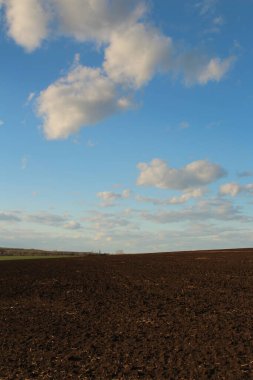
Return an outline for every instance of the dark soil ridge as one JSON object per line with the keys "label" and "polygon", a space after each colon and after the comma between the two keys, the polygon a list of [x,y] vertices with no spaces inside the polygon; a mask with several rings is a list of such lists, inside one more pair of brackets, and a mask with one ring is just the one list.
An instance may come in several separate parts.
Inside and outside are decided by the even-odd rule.
{"label": "dark soil ridge", "polygon": [[[91,252],[61,251],[57,250],[57,251],[53,250],[47,251],[49,250],[36,249],[14,248],[0,247],[0,256],[39,256],[63,255],[73,256],[92,255],[90,254],[99,255],[109,254],[110,253],[98,252]],[[161,252],[157,252],[154,254],[170,254],[177,253],[175,254],[183,253],[206,252],[206,253],[225,252],[229,253],[244,252],[251,252],[253,248],[230,248],[226,249],[207,250],[189,251],[181,251]],[[131,255],[151,255],[155,253],[131,253]],[[126,256],[128,253],[115,253],[118,255],[122,255]]]}
{"label": "dark soil ridge", "polygon": [[143,255],[90,255],[73,259],[4,261],[0,262],[0,380],[47,379],[57,380],[74,379],[117,380],[155,379],[188,380],[221,379],[228,380],[253,379],[253,249],[244,249],[166,253]]}
{"label": "dark soil ridge", "polygon": [[79,256],[84,255],[91,254],[91,252],[82,252],[62,251],[49,251],[37,249],[33,249],[15,248],[10,248],[0,247],[0,256],[50,256],[54,255]]}

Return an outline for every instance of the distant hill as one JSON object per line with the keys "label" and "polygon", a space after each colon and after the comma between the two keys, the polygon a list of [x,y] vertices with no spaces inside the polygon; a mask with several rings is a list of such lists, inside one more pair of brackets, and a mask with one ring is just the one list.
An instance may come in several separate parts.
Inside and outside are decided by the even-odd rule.
{"label": "distant hill", "polygon": [[91,254],[91,252],[78,252],[58,251],[49,251],[36,249],[32,249],[12,248],[8,248],[0,247],[0,256],[48,256],[57,255],[61,256],[63,255],[74,256],[78,256]]}

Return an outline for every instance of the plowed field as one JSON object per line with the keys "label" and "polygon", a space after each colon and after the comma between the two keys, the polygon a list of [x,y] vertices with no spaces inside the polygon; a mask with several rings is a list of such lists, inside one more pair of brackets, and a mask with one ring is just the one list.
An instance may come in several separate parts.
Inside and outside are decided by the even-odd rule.
{"label": "plowed field", "polygon": [[132,379],[170,379],[181,380],[224,379],[228,380],[253,379],[253,250],[245,250],[137,255],[92,255],[84,257],[48,260],[0,261],[0,379],[50,379],[54,380],[77,379]]}

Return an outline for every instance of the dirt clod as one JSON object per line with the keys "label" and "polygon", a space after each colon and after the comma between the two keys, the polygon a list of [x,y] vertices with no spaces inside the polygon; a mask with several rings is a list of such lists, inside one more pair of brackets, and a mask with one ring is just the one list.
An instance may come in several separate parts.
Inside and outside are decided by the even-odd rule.
{"label": "dirt clod", "polygon": [[188,380],[222,379],[227,380],[253,379],[253,250],[245,250],[138,255],[92,255],[84,257],[49,260],[0,261],[0,380],[36,379],[41,380],[83,379],[100,380],[112,379],[123,380],[151,379]]}

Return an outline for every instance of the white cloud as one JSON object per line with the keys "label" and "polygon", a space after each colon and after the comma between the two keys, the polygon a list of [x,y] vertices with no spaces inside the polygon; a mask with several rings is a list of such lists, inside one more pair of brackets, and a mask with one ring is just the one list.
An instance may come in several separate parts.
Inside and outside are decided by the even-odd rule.
{"label": "white cloud", "polygon": [[210,199],[208,200],[200,200],[196,205],[182,209],[174,211],[158,211],[153,213],[144,211],[141,215],[144,220],[146,220],[164,224],[177,222],[181,223],[182,221],[186,222],[191,221],[196,221],[199,223],[203,221],[215,220],[224,221],[240,221],[245,222],[252,221],[252,218],[244,215],[239,207],[235,207],[231,202],[219,199]]}
{"label": "white cloud", "polygon": [[24,222],[40,224],[45,226],[58,227],[63,227],[64,229],[71,230],[78,230],[82,228],[81,224],[78,222],[74,220],[70,219],[69,215],[68,214],[58,215],[60,214],[55,214],[48,212],[36,212],[32,214],[21,212],[22,213],[16,215]]}
{"label": "white cloud", "polygon": [[154,198],[137,195],[136,198],[137,201],[142,202],[151,203],[155,205],[176,205],[183,204],[187,202],[192,199],[200,198],[201,197],[207,192],[207,188],[194,188],[192,189],[188,189],[183,192],[183,194],[169,198],[165,199]]}
{"label": "white cloud", "polygon": [[[143,15],[146,11],[146,7],[144,2],[131,0],[128,1],[122,0],[41,0],[1,0],[1,4],[5,5],[5,12],[9,36],[18,44],[30,52],[41,46],[43,40],[55,34],[73,37],[77,40],[82,42],[91,40],[104,43],[109,41],[111,33],[121,28],[136,23]],[[50,30],[48,25],[50,21]]]}
{"label": "white cloud", "polygon": [[53,3],[54,9],[59,26],[59,33],[71,36],[80,41],[87,41],[94,40],[101,44],[109,41],[112,33],[122,28],[123,27],[127,29],[128,25],[135,24],[140,17],[145,13],[146,9],[144,2],[131,0],[126,1],[124,0],[70,0],[54,0]]}
{"label": "white cloud", "polygon": [[105,201],[113,201],[117,199],[121,199],[121,194],[116,193],[112,192],[99,192],[98,194],[97,192],[97,197]]}
{"label": "white cloud", "polygon": [[30,214],[25,214],[23,215],[23,219],[28,221],[31,222],[36,223],[53,226],[58,226],[63,225],[63,224],[68,222],[68,220],[66,216],[65,216],[54,214],[47,212],[36,212],[38,213]]}
{"label": "white cloud", "polygon": [[14,39],[17,44],[21,46],[26,50],[30,52],[39,47],[42,41],[46,38],[48,34],[48,30],[47,25],[49,20],[49,16],[47,12],[43,6],[43,2],[39,0],[24,0],[20,1],[14,0],[3,0],[3,4],[5,5],[5,10],[9,36]]}
{"label": "white cloud", "polygon": [[129,97],[123,97],[125,96],[121,97],[118,101],[118,104],[121,109],[123,110],[125,109],[132,108],[134,105],[132,101]]}
{"label": "white cloud", "polygon": [[105,200],[112,200],[121,199],[125,199],[130,197],[131,191],[128,189],[126,189],[121,192],[123,193],[106,192],[101,192],[97,193],[97,196],[102,199]]}
{"label": "white cloud", "polygon": [[137,185],[142,186],[153,186],[165,189],[174,189],[183,190],[189,188],[202,186],[213,182],[226,175],[226,171],[219,165],[203,160],[195,161],[187,165],[181,169],[172,168],[166,164],[166,162],[160,159],[153,159],[150,164],[144,163],[139,163],[137,166],[140,171],[140,174],[137,180]]}
{"label": "white cloud", "polygon": [[234,197],[234,196],[238,195],[238,194],[241,190],[241,188],[239,184],[233,183],[226,183],[228,184],[221,185],[219,190],[220,194],[225,195],[230,195]]}
{"label": "white cloud", "polygon": [[0,120],[0,127],[4,125],[4,121],[2,120]]}
{"label": "white cloud", "polygon": [[213,58],[209,61],[207,65],[200,70],[196,78],[198,83],[203,85],[210,81],[214,81],[219,82],[223,77],[229,70],[235,58],[232,56],[222,60],[222,59],[218,58]]}
{"label": "white cloud", "polygon": [[103,201],[102,206],[105,207],[112,206],[115,201],[117,200],[128,199],[131,195],[131,191],[130,189],[126,189],[121,192],[122,193],[108,192],[101,192],[97,193],[97,197],[101,199]]}
{"label": "white cloud", "polygon": [[182,71],[184,78],[185,84],[189,86],[195,84],[205,85],[211,81],[219,82],[224,77],[231,67],[236,58],[233,55],[223,59],[217,57],[208,59],[195,51],[185,54],[180,55],[178,59],[175,67],[176,71]]}
{"label": "white cloud", "polygon": [[80,223],[79,223],[75,221],[71,220],[72,221],[67,221],[69,222],[65,223],[63,227],[70,230],[77,230],[82,228]]}
{"label": "white cloud", "polygon": [[71,133],[75,133],[83,126],[91,125],[99,121],[117,111],[121,110],[120,99],[118,99],[116,88],[110,79],[104,75],[100,69],[90,68],[79,65],[71,70],[66,76],[61,78],[51,85],[45,90],[41,92],[38,101],[38,115],[44,119],[43,128],[45,135],[48,139],[56,139],[68,137]]}
{"label": "white cloud", "polygon": [[142,86],[150,80],[156,71],[168,69],[170,65],[170,58],[172,46],[172,42],[171,38],[165,36],[155,29],[139,23],[117,33],[113,33],[110,42],[110,44],[105,51],[105,58],[104,67],[109,77],[113,79],[117,83],[129,85],[138,88]]}
{"label": "white cloud", "polygon": [[[70,219],[68,214],[59,215],[61,214],[55,214],[48,212],[42,212],[28,213],[23,211],[15,210],[13,211],[0,211],[0,222],[22,222],[25,224],[38,224],[46,226],[55,227],[61,227],[68,230],[78,230],[82,228],[82,225],[77,221]],[[36,192],[33,196],[37,196]]]}
{"label": "white cloud", "polygon": [[[104,58],[100,68],[88,68],[80,64],[80,54],[75,55],[75,65],[66,76],[61,78],[42,91],[38,98],[38,115],[43,118],[43,129],[47,139],[57,139],[66,138],[71,134],[77,132],[81,127],[96,123],[119,110],[126,110],[133,106],[128,90],[138,89],[149,82],[157,72],[167,71],[173,73],[182,73],[186,85],[200,84],[204,85],[211,81],[219,82],[225,75],[231,67],[234,57],[229,57],[222,59],[218,57],[206,58],[195,52],[186,54],[181,51],[177,51],[176,44],[172,42],[172,38],[164,35],[161,31],[151,26],[144,19],[147,9],[146,1],[136,0],[27,0],[2,0],[4,7],[9,36],[19,45],[30,52],[40,47],[43,40],[57,36],[64,36],[71,37],[80,42],[93,42],[103,50]],[[207,13],[217,1],[211,0],[198,2],[197,6],[202,14]],[[214,22],[217,27],[221,24],[221,18],[216,17]],[[27,104],[33,99],[34,95],[30,94]]]}
{"label": "white cloud", "polygon": [[253,184],[239,185],[241,184],[233,183],[228,183],[220,186],[219,193],[222,195],[229,195],[233,197],[237,196],[238,194],[243,192],[244,193],[252,194],[253,196]]}
{"label": "white cloud", "polygon": [[90,222],[91,226],[91,227],[100,232],[106,231],[106,233],[110,234],[114,230],[129,228],[130,226],[134,226],[135,229],[138,228],[135,223],[134,225],[129,218],[129,215],[125,215],[125,214],[121,212],[119,213],[105,213],[94,211],[92,211],[90,217],[84,219],[84,221]]}

